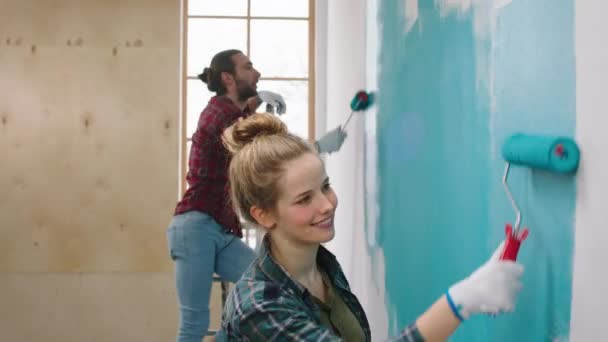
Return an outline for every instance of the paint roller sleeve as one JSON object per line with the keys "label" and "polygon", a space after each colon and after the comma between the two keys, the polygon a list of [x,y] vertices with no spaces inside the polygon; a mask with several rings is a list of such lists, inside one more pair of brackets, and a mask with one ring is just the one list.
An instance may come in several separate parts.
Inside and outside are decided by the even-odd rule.
{"label": "paint roller sleeve", "polygon": [[503,158],[508,162],[517,165],[537,168],[559,173],[571,173],[576,171],[578,167],[580,154],[578,146],[572,139],[565,137],[556,137],[536,135],[528,135],[519,133],[513,135],[507,139],[503,146],[502,151]]}

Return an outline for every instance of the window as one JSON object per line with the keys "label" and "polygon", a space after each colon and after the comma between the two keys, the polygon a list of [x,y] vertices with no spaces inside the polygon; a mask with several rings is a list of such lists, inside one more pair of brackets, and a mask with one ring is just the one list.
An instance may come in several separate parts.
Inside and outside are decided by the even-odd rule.
{"label": "window", "polygon": [[[186,186],[185,177],[192,136],[196,128],[200,113],[212,95],[197,77],[210,62],[214,54],[225,49],[239,49],[249,56],[255,67],[262,75],[258,85],[258,90],[270,90],[281,94],[286,100],[288,112],[280,117],[293,132],[305,138],[314,139],[314,40],[314,22],[315,0],[183,0],[182,71],[182,111],[180,167],[180,194],[184,191]],[[257,111],[265,110],[262,105]]]}

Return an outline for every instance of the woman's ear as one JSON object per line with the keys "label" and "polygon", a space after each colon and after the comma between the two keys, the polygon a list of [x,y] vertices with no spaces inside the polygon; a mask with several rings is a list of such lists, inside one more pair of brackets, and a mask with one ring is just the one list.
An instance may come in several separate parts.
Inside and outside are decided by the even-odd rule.
{"label": "woman's ear", "polygon": [[253,205],[250,209],[250,215],[255,219],[258,224],[266,229],[271,230],[276,224],[276,220],[273,214],[266,210],[259,208]]}

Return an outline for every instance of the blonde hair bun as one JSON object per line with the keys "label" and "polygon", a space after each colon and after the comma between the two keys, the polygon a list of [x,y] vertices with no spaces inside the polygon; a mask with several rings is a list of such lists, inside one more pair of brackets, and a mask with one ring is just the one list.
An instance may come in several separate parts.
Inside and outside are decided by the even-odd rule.
{"label": "blonde hair bun", "polygon": [[222,137],[225,147],[232,154],[229,167],[229,179],[231,199],[235,212],[240,214],[248,222],[254,224],[260,224],[251,214],[251,208],[255,207],[265,210],[272,210],[276,207],[281,191],[279,181],[285,173],[285,164],[307,153],[317,154],[313,146],[304,139],[289,132],[286,125],[276,116],[266,113],[259,113],[237,121],[224,130]]}
{"label": "blonde hair bun", "polygon": [[280,135],[284,135],[288,134],[287,126],[279,119],[274,115],[266,113],[256,113],[244,119],[241,119],[226,129],[222,136],[225,147],[229,150],[231,154],[235,154],[255,140],[267,136]]}

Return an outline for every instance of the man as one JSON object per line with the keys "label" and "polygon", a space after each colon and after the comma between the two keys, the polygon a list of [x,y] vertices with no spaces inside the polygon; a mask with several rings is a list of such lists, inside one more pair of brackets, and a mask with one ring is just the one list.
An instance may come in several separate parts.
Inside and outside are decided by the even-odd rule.
{"label": "man", "polygon": [[[224,130],[238,120],[250,116],[262,102],[272,105],[280,115],[286,112],[286,105],[281,95],[266,91],[256,91],[260,75],[247,56],[238,50],[226,50],[214,55],[210,65],[198,76],[216,96],[212,97],[200,116],[192,141],[187,177],[189,187],[177,205],[167,232],[170,254],[175,263],[177,293],[180,306],[180,323],[177,342],[200,341],[207,331],[209,323],[209,301],[214,271],[224,280],[236,282],[254,258],[254,252],[241,240],[242,234],[240,221],[230,202],[228,187],[228,168],[230,160],[229,154],[222,144],[221,135]],[[347,135],[339,126],[315,143],[319,151],[330,153],[339,150]]]}

